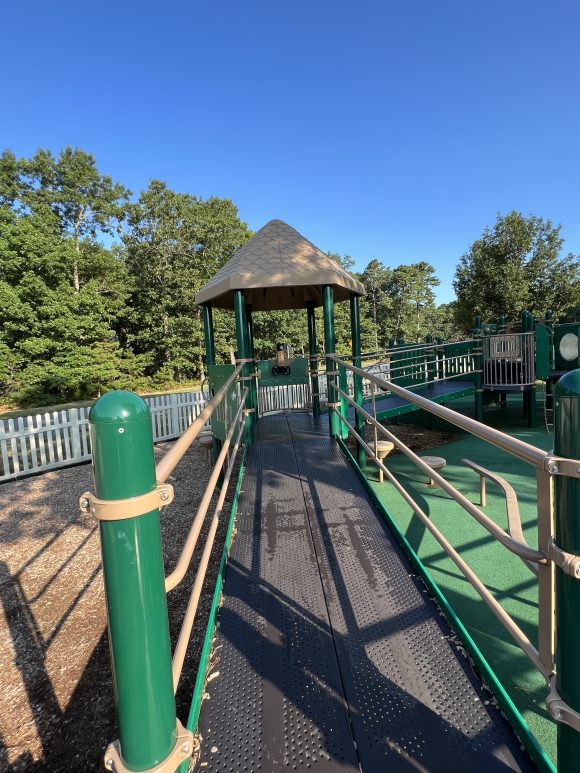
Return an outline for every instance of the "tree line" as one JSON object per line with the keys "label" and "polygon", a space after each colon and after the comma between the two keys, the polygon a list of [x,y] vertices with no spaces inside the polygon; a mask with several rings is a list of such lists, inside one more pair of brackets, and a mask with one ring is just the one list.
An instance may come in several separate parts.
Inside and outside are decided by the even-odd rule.
{"label": "tree line", "polygon": [[[115,387],[140,391],[171,388],[203,377],[204,336],[201,309],[194,303],[197,292],[252,234],[231,200],[215,197],[205,199],[171,190],[163,181],[153,180],[137,197],[125,186],[100,172],[92,154],[68,146],[57,155],[41,148],[28,160],[6,150],[0,157],[0,398],[24,405],[38,405],[93,397]],[[458,338],[470,327],[473,314],[514,316],[524,305],[533,311],[550,306],[558,313],[580,301],[577,256],[562,256],[558,225],[511,213],[474,243],[458,265],[455,284],[457,302],[436,306],[435,289],[439,283],[434,267],[424,260],[392,268],[375,258],[357,275],[368,293],[361,303],[363,348],[368,351],[384,348],[394,341],[420,341],[428,333],[448,339]],[[297,353],[307,351],[306,312],[281,311],[255,314],[254,325],[256,356],[271,357],[278,341],[289,342]],[[216,355],[229,362],[235,339],[233,314],[215,309]],[[347,353],[350,340],[349,304],[336,304],[337,351]],[[354,262],[347,256],[329,255],[351,271]]]}

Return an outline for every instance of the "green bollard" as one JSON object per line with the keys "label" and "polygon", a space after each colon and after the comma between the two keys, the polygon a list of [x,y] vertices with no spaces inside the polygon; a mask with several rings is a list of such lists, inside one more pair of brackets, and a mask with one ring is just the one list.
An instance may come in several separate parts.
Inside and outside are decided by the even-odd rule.
{"label": "green bollard", "polygon": [[[142,772],[166,760],[177,740],[176,713],[172,677],[172,665],[159,514],[159,509],[144,514],[119,520],[100,520],[101,551],[109,626],[109,636],[122,762],[131,770]],[[143,398],[129,391],[113,391],[102,396],[91,409],[89,418],[96,496],[99,500],[118,500],[142,495],[156,489],[151,414]]]}
{"label": "green bollard", "polygon": [[[561,569],[556,568],[556,685],[560,696],[575,712],[580,712],[580,671],[578,658],[580,630],[580,580],[566,574]],[[580,460],[580,369],[568,373],[561,378],[554,388],[554,455]],[[580,555],[580,479],[558,474],[555,478],[555,515],[556,519],[555,542],[560,549],[575,555]],[[580,758],[580,733],[564,723],[558,723],[558,772],[565,773],[577,771]]]}

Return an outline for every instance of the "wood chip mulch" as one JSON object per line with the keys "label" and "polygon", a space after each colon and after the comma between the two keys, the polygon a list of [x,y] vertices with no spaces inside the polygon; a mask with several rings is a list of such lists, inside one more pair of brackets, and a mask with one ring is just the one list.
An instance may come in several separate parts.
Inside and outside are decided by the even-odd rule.
{"label": "wood chip mulch", "polygon": [[[108,644],[98,528],[91,517],[78,513],[78,496],[93,487],[91,465],[83,465],[0,485],[0,670],[2,685],[0,692],[0,771],[14,773],[21,771],[60,773],[103,771],[103,754],[108,743],[117,737]],[[161,519],[166,573],[173,568],[210,475],[205,453],[194,443],[169,479],[175,490],[175,501],[162,511]],[[221,554],[237,474],[234,470],[191,640],[177,696],[177,713],[182,722],[186,721]],[[211,506],[187,577],[168,597],[172,647],[176,641],[213,510]],[[161,456],[170,444],[156,446],[156,455]]]}

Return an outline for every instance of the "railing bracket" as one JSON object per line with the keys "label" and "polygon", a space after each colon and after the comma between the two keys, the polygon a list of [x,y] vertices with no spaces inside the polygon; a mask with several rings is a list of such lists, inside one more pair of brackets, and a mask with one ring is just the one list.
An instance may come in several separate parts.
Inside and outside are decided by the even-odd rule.
{"label": "railing bracket", "polygon": [[578,732],[580,732],[580,713],[571,708],[561,697],[558,692],[556,686],[556,675],[552,675],[549,682],[550,691],[546,700],[546,705],[549,712],[553,719],[557,722],[568,725]]}
{"label": "railing bracket", "polygon": [[85,492],[80,498],[79,502],[80,510],[84,513],[89,513],[99,520],[108,521],[114,521],[137,517],[148,513],[156,509],[168,505],[173,501],[174,493],[173,487],[169,484],[158,484],[153,490],[142,495],[125,499],[107,500],[100,500],[90,492]]}
{"label": "railing bracket", "polygon": [[580,460],[559,457],[549,453],[544,460],[544,468],[549,474],[575,478],[580,478]]}
{"label": "railing bracket", "polygon": [[[174,746],[167,758],[157,765],[142,772],[143,773],[174,773],[181,763],[190,758],[194,752],[198,750],[199,746],[199,740],[195,738],[192,732],[183,727],[179,720],[177,720],[177,738]],[[112,773],[132,773],[132,770],[126,767],[122,761],[120,744],[118,740],[110,744],[106,751],[104,759],[105,768]]]}
{"label": "railing bracket", "polygon": [[580,579],[580,556],[565,551],[558,546],[552,537],[548,544],[548,557],[567,575],[576,579]]}

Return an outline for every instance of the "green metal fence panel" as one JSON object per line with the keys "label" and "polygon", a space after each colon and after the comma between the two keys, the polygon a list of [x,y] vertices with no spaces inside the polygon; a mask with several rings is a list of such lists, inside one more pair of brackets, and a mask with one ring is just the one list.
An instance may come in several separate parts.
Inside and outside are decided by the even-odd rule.
{"label": "green metal fence panel", "polygon": [[[235,415],[239,405],[240,396],[238,383],[231,387],[226,397],[216,409],[211,418],[212,432],[215,438],[224,441],[232,420]],[[208,367],[208,376],[211,392],[214,394],[220,389],[231,376],[235,369],[234,365],[223,365],[213,365]]]}
{"label": "green metal fence panel", "polygon": [[289,374],[281,373],[274,375],[273,369],[277,367],[277,360],[265,360],[257,362],[258,378],[259,387],[290,386],[304,385],[309,383],[308,368],[308,359],[304,357],[299,357],[288,361]]}

